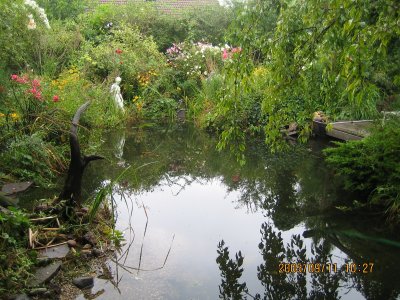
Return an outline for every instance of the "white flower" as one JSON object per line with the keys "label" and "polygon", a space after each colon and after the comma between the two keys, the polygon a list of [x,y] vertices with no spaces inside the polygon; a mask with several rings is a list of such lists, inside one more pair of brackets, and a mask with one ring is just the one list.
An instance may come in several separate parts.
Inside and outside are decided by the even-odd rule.
{"label": "white flower", "polygon": [[29,20],[29,22],[27,26],[29,30],[30,29],[31,30],[36,29],[36,24],[33,18],[33,16],[31,13],[29,16],[28,14]]}
{"label": "white flower", "polygon": [[[25,5],[29,6],[36,11],[44,23],[47,28],[50,29],[50,25],[46,14],[43,8],[39,7],[39,5],[33,0],[25,0]],[[33,16],[32,15],[28,16],[30,19],[30,21],[28,27],[30,29],[34,29],[36,28],[36,24],[34,24]],[[31,20],[33,20],[33,22],[31,25]],[[35,25],[32,25],[33,24]]]}

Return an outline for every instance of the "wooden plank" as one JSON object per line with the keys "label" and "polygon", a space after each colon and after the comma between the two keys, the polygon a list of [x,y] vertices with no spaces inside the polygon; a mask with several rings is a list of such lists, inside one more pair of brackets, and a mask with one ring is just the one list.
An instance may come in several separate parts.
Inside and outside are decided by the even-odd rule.
{"label": "wooden plank", "polygon": [[372,125],[372,121],[359,122],[355,122],[351,121],[353,122],[345,122],[347,123],[342,122],[332,123],[332,128],[347,133],[357,136],[364,137],[369,135],[370,133],[370,129]]}
{"label": "wooden plank", "polygon": [[329,136],[346,141],[351,140],[359,140],[369,135],[370,133],[370,129],[373,124],[371,120],[362,120],[358,121],[347,121],[335,122],[331,123],[331,130],[327,130],[326,134]]}
{"label": "wooden plank", "polygon": [[346,141],[353,140],[359,140],[363,138],[363,137],[349,133],[334,129],[333,129],[326,132],[327,136],[334,137],[334,138]]}
{"label": "wooden plank", "polygon": [[338,139],[346,141],[351,140],[359,140],[369,135],[370,133],[370,129],[373,124],[373,120],[361,120],[357,121],[345,121],[333,122],[329,124],[330,129],[326,130],[327,124],[322,122],[317,121],[313,121],[313,130],[316,135],[325,136],[329,136]]}

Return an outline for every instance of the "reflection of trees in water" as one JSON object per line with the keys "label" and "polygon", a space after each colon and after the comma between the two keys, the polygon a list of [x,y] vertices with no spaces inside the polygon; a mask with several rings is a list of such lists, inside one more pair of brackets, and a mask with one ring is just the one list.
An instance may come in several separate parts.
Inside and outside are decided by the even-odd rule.
{"label": "reflection of trees in water", "polygon": [[[105,180],[115,178],[127,166],[132,166],[124,178],[127,188],[137,192],[151,191],[162,182],[173,183],[185,178],[195,178],[205,182],[217,177],[228,187],[228,191],[240,191],[240,197],[236,203],[238,207],[246,207],[250,211],[262,210],[267,212],[273,219],[279,229],[289,229],[299,223],[306,211],[307,206],[313,209],[335,196],[331,182],[327,185],[325,168],[321,167],[321,162],[303,151],[295,151],[281,155],[269,155],[262,141],[249,146],[245,154],[247,163],[242,167],[236,160],[235,156],[227,152],[216,152],[216,141],[209,135],[192,128],[159,129],[137,129],[130,131],[112,132],[105,138],[104,149],[101,154],[108,158],[109,164],[104,163],[90,169],[93,171],[87,177],[85,187],[88,193],[97,189],[96,184]],[[121,157],[122,144],[124,165],[115,160]]]}
{"label": "reflection of trees in water", "polygon": [[[234,259],[230,258],[228,246],[227,248],[222,240],[218,246],[218,251],[217,263],[221,272],[220,298],[225,299],[304,299],[340,299],[339,291],[345,292],[354,288],[361,292],[368,299],[395,299],[399,294],[399,284],[393,285],[380,277],[382,269],[366,274],[355,272],[346,271],[345,264],[353,262],[357,264],[368,261],[362,261],[360,257],[335,264],[331,251],[337,241],[328,238],[324,239],[321,238],[311,244],[311,255],[307,255],[307,250],[303,238],[298,235],[293,235],[289,243],[285,246],[280,232],[274,230],[270,224],[264,222],[261,229],[261,241],[258,246],[264,262],[257,267],[257,276],[264,289],[264,295],[258,294],[252,295],[245,282],[239,281],[243,272],[243,264],[244,258],[241,252],[237,253]],[[291,265],[291,269],[282,268],[282,263]],[[345,247],[341,249],[347,251]]]}
{"label": "reflection of trees in water", "polygon": [[[399,284],[390,279],[389,273],[397,274],[400,270],[395,253],[390,255],[391,248],[378,247],[372,251],[368,251],[372,246],[368,242],[326,232],[328,227],[338,230],[349,228],[355,228],[362,232],[368,232],[371,228],[364,228],[375,223],[368,220],[360,220],[349,224],[350,219],[339,220],[337,216],[321,215],[321,211],[332,210],[332,204],[346,199],[339,195],[331,174],[325,168],[322,160],[311,153],[296,149],[289,153],[278,155],[270,155],[262,142],[249,146],[246,153],[246,166],[240,166],[233,155],[227,152],[219,152],[215,150],[215,140],[204,132],[188,128],[177,128],[170,130],[135,130],[110,134],[102,154],[109,159],[109,163],[97,164],[85,179],[88,193],[95,191],[101,182],[115,178],[128,166],[132,166],[123,179],[120,187],[133,194],[151,191],[162,184],[178,186],[183,189],[193,181],[206,184],[214,178],[219,178],[227,187],[229,191],[238,191],[240,195],[235,204],[251,211],[262,210],[273,222],[275,227],[281,230],[289,230],[304,220],[308,230],[323,234],[312,236],[314,241],[313,250],[315,254],[312,258],[301,257],[303,246],[299,237],[292,238],[291,253],[282,243],[280,236],[269,227],[263,227],[263,236],[261,252],[265,263],[259,267],[260,280],[265,284],[265,293],[278,300],[279,296],[303,299],[337,298],[338,283],[346,275],[368,299],[392,299],[391,291],[398,291]],[[303,274],[278,274],[275,266],[271,268],[271,263],[277,263],[282,257],[297,262],[303,259],[329,261],[330,244],[344,251],[353,261],[357,257],[366,262],[379,257],[381,266],[392,265],[389,270],[378,270],[368,277],[349,274],[311,274],[307,277]],[[115,155],[125,134],[126,140],[123,149],[124,166],[115,162]],[[307,289],[307,279],[311,289]]]}

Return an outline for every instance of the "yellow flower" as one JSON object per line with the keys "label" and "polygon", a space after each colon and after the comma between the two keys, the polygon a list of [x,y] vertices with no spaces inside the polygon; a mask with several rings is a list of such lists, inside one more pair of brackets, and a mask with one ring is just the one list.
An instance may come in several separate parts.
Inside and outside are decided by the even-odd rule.
{"label": "yellow flower", "polygon": [[265,76],[267,74],[268,70],[264,67],[257,67],[259,68],[255,68],[253,72],[254,76],[258,77]]}
{"label": "yellow flower", "polygon": [[137,110],[140,112],[141,111],[143,106],[143,102],[137,102],[136,105]]}
{"label": "yellow flower", "polygon": [[14,121],[19,119],[19,115],[17,113],[13,113],[10,115],[11,117]]}

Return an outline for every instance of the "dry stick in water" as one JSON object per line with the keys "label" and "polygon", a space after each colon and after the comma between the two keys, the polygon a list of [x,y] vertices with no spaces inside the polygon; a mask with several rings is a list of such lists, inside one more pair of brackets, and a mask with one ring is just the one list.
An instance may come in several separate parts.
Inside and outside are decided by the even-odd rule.
{"label": "dry stick in water", "polygon": [[[128,202],[125,196],[125,193],[122,193],[122,198],[123,196],[128,211],[130,210],[130,213],[129,222],[128,227],[129,225],[129,230],[131,237],[130,242],[127,248],[121,256],[117,260],[119,261],[124,258],[123,264],[125,264],[127,259],[132,245],[133,245],[135,238],[135,232],[132,225],[131,220],[133,216],[133,203],[131,200],[132,207],[131,205],[131,209],[130,209],[129,208]],[[132,236],[133,234],[133,238]]]}
{"label": "dry stick in water", "polygon": [[165,266],[170,253],[175,236],[175,233],[172,238],[170,246],[166,256],[164,260],[164,262],[162,266],[157,268],[151,269],[138,269],[140,268],[126,266],[121,264],[116,260],[110,259],[123,269],[131,274],[134,274],[126,269],[128,269],[138,271],[142,271],[147,272],[160,270],[164,268]]}
{"label": "dry stick in water", "polygon": [[146,217],[146,224],[145,226],[143,238],[141,248],[139,259],[138,269],[137,276],[139,273],[140,267],[141,265],[142,257],[144,242],[145,237],[147,232],[148,220],[149,220],[148,217],[146,209],[144,204],[142,200],[142,204]]}

